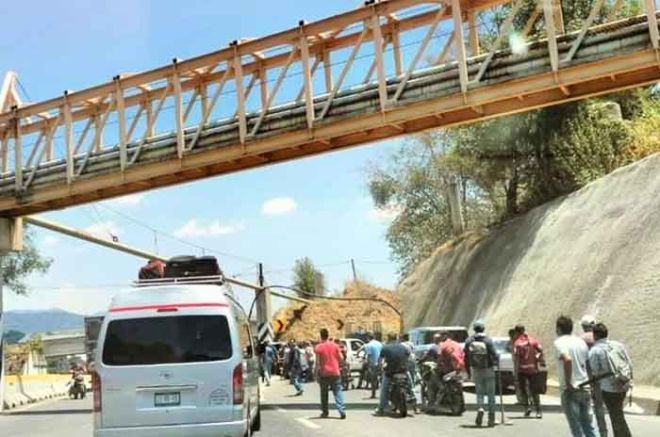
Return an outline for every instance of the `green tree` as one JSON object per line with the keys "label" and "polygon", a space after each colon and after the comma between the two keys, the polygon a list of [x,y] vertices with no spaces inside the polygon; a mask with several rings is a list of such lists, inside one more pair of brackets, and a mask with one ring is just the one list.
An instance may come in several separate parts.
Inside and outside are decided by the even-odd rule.
{"label": "green tree", "polygon": [[12,252],[6,255],[0,257],[0,273],[2,276],[3,286],[7,287],[17,294],[24,295],[28,293],[29,288],[25,281],[28,276],[35,273],[43,274],[47,271],[52,263],[51,259],[45,258],[40,255],[34,243],[33,235],[29,227],[26,227],[24,231],[24,250],[19,252]]}
{"label": "green tree", "polygon": [[307,257],[297,260],[296,261],[293,271],[294,273],[293,277],[294,287],[304,293],[301,297],[308,295],[314,295],[323,296],[326,291],[325,279],[323,273],[316,269],[311,259]]}
{"label": "green tree", "polygon": [[400,274],[405,274],[412,266],[426,257],[439,245],[453,237],[451,214],[447,195],[450,182],[457,181],[459,188],[464,220],[467,230],[485,226],[495,215],[490,203],[482,201],[487,195],[475,181],[466,176],[465,171],[468,167],[468,158],[462,159],[450,153],[453,146],[453,138],[444,131],[435,131],[420,134],[410,138],[387,160],[372,164],[368,171],[368,188],[375,206],[381,209],[393,209],[399,212],[390,225],[386,235],[393,257],[400,264]]}

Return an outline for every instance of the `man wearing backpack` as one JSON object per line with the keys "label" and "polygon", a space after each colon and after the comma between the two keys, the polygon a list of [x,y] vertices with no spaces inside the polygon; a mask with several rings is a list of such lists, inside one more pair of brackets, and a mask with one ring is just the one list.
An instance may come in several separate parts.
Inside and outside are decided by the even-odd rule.
{"label": "man wearing backpack", "polygon": [[[600,437],[608,437],[607,426],[605,416],[605,408],[601,390],[599,385],[595,384],[592,388],[591,393],[592,397],[594,414],[599,431]],[[585,342],[590,350],[594,347],[595,341],[593,329],[596,324],[595,316],[590,315],[584,315],[581,320],[582,332],[583,330],[581,337]],[[589,367],[588,370],[590,377],[594,376],[592,370]]]}
{"label": "man wearing backpack", "polygon": [[614,437],[630,437],[631,433],[626,421],[623,409],[626,394],[632,387],[632,364],[628,353],[624,345],[618,342],[608,339],[608,330],[605,324],[599,323],[593,327],[593,332],[595,343],[593,347],[589,352],[589,363],[594,380],[600,387],[604,401],[610,416]]}
{"label": "man wearing backpack", "polygon": [[488,396],[488,427],[493,427],[495,424],[495,392],[496,380],[494,368],[498,363],[498,357],[491,339],[485,335],[485,325],[483,321],[476,321],[473,325],[475,334],[466,340],[464,349],[465,361],[465,366],[469,377],[474,381],[477,400],[478,411],[475,423],[478,427],[482,426],[484,411],[484,397]]}
{"label": "man wearing backpack", "polygon": [[538,378],[540,377],[540,368],[545,366],[542,347],[537,339],[526,333],[524,325],[517,325],[515,328],[515,340],[513,346],[514,367],[517,373],[517,377],[520,389],[522,403],[525,409],[525,417],[530,417],[532,412],[532,405],[536,408],[536,418],[540,419],[542,416]]}

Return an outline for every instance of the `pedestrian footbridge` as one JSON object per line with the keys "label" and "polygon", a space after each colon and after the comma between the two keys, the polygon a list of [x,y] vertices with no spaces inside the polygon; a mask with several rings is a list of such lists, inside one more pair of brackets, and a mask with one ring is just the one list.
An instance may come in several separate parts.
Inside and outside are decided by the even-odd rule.
{"label": "pedestrian footbridge", "polygon": [[[642,0],[646,13],[627,17],[620,2],[597,1],[579,26],[565,27],[559,0],[537,0],[532,10],[524,10],[524,0],[383,0],[313,23],[299,22],[297,27],[263,38],[237,40],[218,51],[187,60],[174,59],[171,64],[139,74],[119,74],[106,83],[41,102],[22,102],[15,87],[16,77],[9,73],[0,92],[0,171],[0,215],[14,217],[271,164],[435,128],[463,124],[645,85],[660,80],[660,63],[657,13],[655,0]],[[505,17],[496,39],[483,37],[490,10],[503,11]]]}

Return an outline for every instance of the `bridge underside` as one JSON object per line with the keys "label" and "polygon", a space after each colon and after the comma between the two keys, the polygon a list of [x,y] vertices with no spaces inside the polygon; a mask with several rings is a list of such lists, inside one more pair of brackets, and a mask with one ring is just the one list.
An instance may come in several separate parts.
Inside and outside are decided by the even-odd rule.
{"label": "bridge underside", "polygon": [[[119,172],[120,150],[116,147],[85,156],[74,156],[75,165],[85,169],[85,173],[72,181],[67,179],[65,160],[51,162],[35,168],[30,188],[15,196],[15,178],[10,174],[0,180],[0,211],[3,215],[16,216],[51,210],[248,169],[392,138],[434,128],[454,126],[554,105],[654,83],[660,80],[660,57],[650,37],[646,17],[641,16],[602,26],[584,38],[570,62],[557,71],[553,67],[548,41],[539,41],[528,45],[523,56],[504,49],[496,53],[481,80],[464,89],[459,64],[452,62],[417,71],[407,79],[401,74],[386,81],[387,95],[395,94],[402,80],[408,81],[396,102],[383,107],[378,82],[371,82],[339,92],[336,96],[325,94],[313,98],[313,113],[322,112],[328,99],[335,99],[326,116],[310,128],[306,102],[299,102],[274,107],[264,116],[258,112],[246,114],[246,130],[258,130],[259,134],[242,142],[237,119],[231,118],[210,123],[202,130],[194,149],[180,155],[177,146],[181,141],[176,132],[149,138],[146,143],[133,142],[127,145],[128,153],[140,157],[133,165]],[[568,53],[579,35],[575,33],[558,37],[558,53],[561,58]],[[467,59],[467,71],[470,76],[477,75],[487,55]],[[186,143],[194,138],[197,128],[189,128],[181,132]]]}

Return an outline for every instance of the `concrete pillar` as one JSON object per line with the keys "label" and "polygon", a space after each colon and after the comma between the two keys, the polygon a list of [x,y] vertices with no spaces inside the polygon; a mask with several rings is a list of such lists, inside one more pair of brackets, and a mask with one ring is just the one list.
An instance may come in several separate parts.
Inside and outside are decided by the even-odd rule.
{"label": "concrete pillar", "polygon": [[[23,248],[23,225],[22,218],[0,218],[0,258],[13,251],[21,251]],[[0,412],[4,407],[5,369],[5,362],[4,358],[5,350],[5,345],[3,333],[4,331],[4,313],[3,300],[4,290],[2,276],[0,274]]]}

